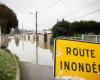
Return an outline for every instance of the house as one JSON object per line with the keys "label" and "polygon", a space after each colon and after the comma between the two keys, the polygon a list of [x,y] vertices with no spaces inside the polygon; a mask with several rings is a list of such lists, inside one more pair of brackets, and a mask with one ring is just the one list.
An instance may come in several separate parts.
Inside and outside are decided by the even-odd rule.
{"label": "house", "polygon": [[40,31],[42,32],[38,32],[38,46],[44,48],[49,48],[50,44],[50,39],[52,35],[52,32],[50,31]]}

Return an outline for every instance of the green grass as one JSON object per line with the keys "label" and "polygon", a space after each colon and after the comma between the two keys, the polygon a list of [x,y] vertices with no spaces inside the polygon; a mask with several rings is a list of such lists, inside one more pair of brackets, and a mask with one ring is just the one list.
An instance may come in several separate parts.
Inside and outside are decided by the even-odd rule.
{"label": "green grass", "polygon": [[0,80],[15,80],[16,74],[16,65],[14,57],[14,55],[13,55],[8,51],[4,49],[0,49]]}

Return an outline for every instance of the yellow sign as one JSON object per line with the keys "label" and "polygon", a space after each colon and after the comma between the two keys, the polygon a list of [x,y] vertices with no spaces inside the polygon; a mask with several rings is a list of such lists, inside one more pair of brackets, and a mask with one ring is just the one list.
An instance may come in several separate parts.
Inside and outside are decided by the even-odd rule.
{"label": "yellow sign", "polygon": [[54,77],[64,77],[68,78],[66,77],[79,78],[76,80],[100,80],[100,44],[93,43],[81,42],[72,40],[62,39],[56,39],[55,42],[55,58],[54,73]]}

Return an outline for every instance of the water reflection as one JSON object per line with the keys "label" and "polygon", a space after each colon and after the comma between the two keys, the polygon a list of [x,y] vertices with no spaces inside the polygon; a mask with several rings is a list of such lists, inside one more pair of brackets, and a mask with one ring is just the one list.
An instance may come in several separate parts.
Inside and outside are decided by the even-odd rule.
{"label": "water reflection", "polygon": [[20,37],[15,37],[15,43],[18,48],[20,40],[19,38]]}
{"label": "water reflection", "polygon": [[38,41],[38,47],[45,49],[49,49],[49,47],[47,43],[47,42]]}
{"label": "water reflection", "polygon": [[[9,44],[7,48],[19,57],[20,61],[25,61],[33,63],[36,63],[36,45],[35,38],[33,37],[26,36],[28,39],[29,40],[25,39],[20,39],[20,37],[16,36],[18,37],[12,38],[11,37],[11,42],[10,40]],[[39,42],[38,40],[38,62],[39,64],[48,65],[52,65],[53,63],[52,54],[48,48],[49,48],[47,43],[45,42]]]}

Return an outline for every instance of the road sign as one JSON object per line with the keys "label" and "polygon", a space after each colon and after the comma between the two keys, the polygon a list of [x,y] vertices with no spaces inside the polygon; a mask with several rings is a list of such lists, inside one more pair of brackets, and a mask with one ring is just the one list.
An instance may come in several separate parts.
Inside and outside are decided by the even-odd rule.
{"label": "road sign", "polygon": [[92,43],[85,42],[79,41],[70,40],[66,39],[61,39],[59,38],[55,40],[55,55],[54,70],[54,77],[58,77],[63,78],[61,77],[69,78],[67,77],[76,78],[78,79],[76,80],[80,79],[78,80],[100,80],[100,44]]}

